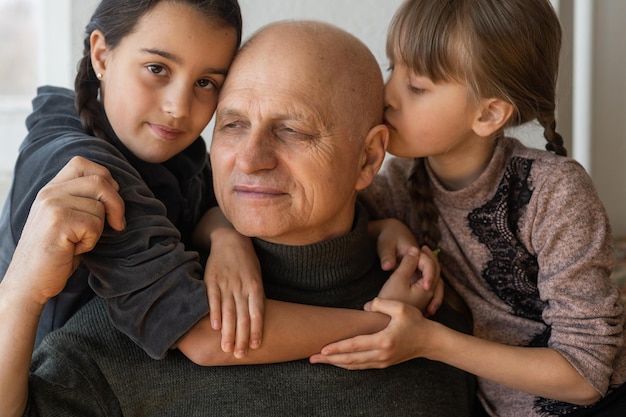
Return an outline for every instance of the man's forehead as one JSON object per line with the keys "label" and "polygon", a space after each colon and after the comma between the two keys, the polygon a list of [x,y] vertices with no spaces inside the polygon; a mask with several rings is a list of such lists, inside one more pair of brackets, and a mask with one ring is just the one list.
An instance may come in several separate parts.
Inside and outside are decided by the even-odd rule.
{"label": "man's forehead", "polygon": [[332,124],[332,113],[329,108],[333,106],[329,101],[321,100],[314,95],[287,90],[283,91],[279,89],[268,86],[267,90],[241,88],[226,91],[221,98],[215,116],[219,118],[230,117],[240,117],[248,119],[259,119],[264,121],[283,120],[289,120],[306,122],[328,127]]}

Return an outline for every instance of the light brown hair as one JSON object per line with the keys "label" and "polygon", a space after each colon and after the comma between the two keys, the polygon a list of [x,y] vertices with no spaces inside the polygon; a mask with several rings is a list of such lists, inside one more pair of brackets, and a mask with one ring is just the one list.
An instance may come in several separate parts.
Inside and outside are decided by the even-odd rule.
{"label": "light brown hair", "polygon": [[[388,32],[387,53],[391,60],[402,62],[415,72],[428,77],[435,82],[462,82],[467,85],[471,99],[497,98],[512,104],[514,111],[505,128],[536,120],[544,127],[544,136],[547,140],[546,149],[560,155],[566,155],[562,137],[556,131],[555,111],[556,107],[556,85],[561,44],[561,28],[557,15],[548,0],[406,0],[394,16]],[[409,180],[409,189],[421,219],[423,243],[436,249],[441,236],[437,225],[438,211],[434,204],[423,158],[416,158]],[[503,135],[501,130],[495,137]]]}

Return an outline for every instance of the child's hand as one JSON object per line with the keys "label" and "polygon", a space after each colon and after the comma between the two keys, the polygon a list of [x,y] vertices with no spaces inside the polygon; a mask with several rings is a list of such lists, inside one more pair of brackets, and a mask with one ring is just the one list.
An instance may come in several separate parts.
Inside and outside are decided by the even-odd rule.
{"label": "child's hand", "polygon": [[393,218],[374,221],[369,222],[369,233],[370,237],[376,240],[378,254],[381,261],[381,266],[383,270],[391,270],[396,266],[397,260],[402,258],[410,248],[419,246],[412,232],[405,224],[398,220]]}
{"label": "child's hand", "polygon": [[418,268],[422,275],[420,278],[419,273],[415,284],[422,287],[427,293],[431,294],[431,298],[426,308],[419,308],[426,316],[434,315],[442,304],[444,296],[444,285],[440,275],[440,265],[438,261],[437,256],[428,246],[424,245],[421,249]]}
{"label": "child's hand", "polygon": [[[369,229],[370,236],[376,238],[378,254],[381,260],[381,267],[385,270],[390,270],[395,267],[398,259],[403,259],[409,250],[418,246],[414,236],[405,224],[396,219],[386,219],[370,222]],[[422,253],[426,256],[420,256],[419,262],[414,269],[410,270],[408,264],[404,267],[400,266],[390,278],[398,276],[400,282],[404,278],[405,283],[413,282],[419,284],[425,292],[431,294],[430,302],[422,307],[421,302],[407,301],[409,304],[419,306],[421,310],[429,315],[434,314],[443,302],[443,283],[440,278],[440,268],[436,256],[427,246],[422,246]],[[394,296],[385,298],[401,299]]]}
{"label": "child's hand", "polygon": [[211,325],[216,330],[221,329],[221,347],[226,352],[234,352],[236,357],[241,358],[247,354],[248,348],[255,349],[260,347],[262,339],[264,308],[264,293],[259,263],[249,238],[240,235],[233,228],[222,228],[212,234],[212,244],[204,275],[209,300]]}
{"label": "child's hand", "polygon": [[376,298],[365,307],[369,311],[373,311],[389,315],[391,320],[388,326],[380,332],[370,335],[363,335],[333,343],[322,348],[321,352],[310,357],[310,363],[324,363],[351,370],[356,370],[378,368],[384,368],[421,356],[421,348],[419,344],[422,337],[428,337],[425,332],[428,322],[417,308],[398,301]]}
{"label": "child's hand", "polygon": [[[412,246],[407,252],[402,259],[398,268],[389,278],[378,294],[379,297],[391,300],[396,300],[416,307],[422,311],[426,311],[426,307],[433,303],[436,306],[435,311],[442,302],[433,299],[440,288],[435,286],[435,290],[425,291],[421,283],[424,279],[423,276],[439,275],[439,266],[432,253],[422,253],[416,248]],[[438,278],[436,281],[441,282]]]}

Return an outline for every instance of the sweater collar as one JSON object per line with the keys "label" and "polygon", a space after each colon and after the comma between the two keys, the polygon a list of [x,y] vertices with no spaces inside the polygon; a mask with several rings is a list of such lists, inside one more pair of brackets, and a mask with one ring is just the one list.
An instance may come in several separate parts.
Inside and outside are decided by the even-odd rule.
{"label": "sweater collar", "polygon": [[505,168],[514,152],[518,146],[523,146],[519,141],[513,138],[506,137],[498,139],[493,154],[486,168],[476,180],[466,187],[459,190],[450,191],[443,186],[431,169],[427,162],[426,167],[431,184],[434,198],[437,202],[437,205],[462,209],[470,209],[480,205],[491,198],[501,181]]}
{"label": "sweater collar", "polygon": [[310,290],[319,290],[340,287],[363,276],[372,268],[377,259],[376,252],[368,236],[368,216],[362,205],[356,203],[355,220],[351,231],[342,236],[310,245],[300,246],[294,246],[275,244],[256,238],[252,240],[262,268],[263,277],[274,284]]}

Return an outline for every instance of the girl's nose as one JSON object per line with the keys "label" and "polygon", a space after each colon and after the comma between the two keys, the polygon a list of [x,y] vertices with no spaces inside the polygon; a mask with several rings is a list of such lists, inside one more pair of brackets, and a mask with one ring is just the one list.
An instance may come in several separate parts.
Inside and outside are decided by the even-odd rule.
{"label": "girl's nose", "polygon": [[191,111],[192,97],[192,89],[179,86],[172,85],[166,93],[163,106],[163,110],[174,118],[179,119],[188,117]]}
{"label": "girl's nose", "polygon": [[395,107],[395,101],[393,87],[393,76],[390,76],[387,80],[385,85],[384,92],[384,107],[385,111],[386,111]]}

